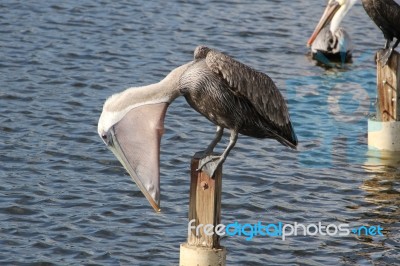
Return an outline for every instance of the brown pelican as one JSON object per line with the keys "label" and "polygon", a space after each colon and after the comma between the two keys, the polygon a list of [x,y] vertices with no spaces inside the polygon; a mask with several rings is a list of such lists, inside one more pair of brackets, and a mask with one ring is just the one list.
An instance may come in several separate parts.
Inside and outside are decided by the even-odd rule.
{"label": "brown pelican", "polygon": [[[347,32],[339,26],[341,22],[350,9],[355,3],[358,0],[329,0],[328,4],[323,14],[314,31],[308,41],[306,46],[311,47],[311,51],[314,58],[322,60],[326,58],[330,60],[343,62],[350,61],[352,54],[352,48],[353,50],[351,39]],[[330,23],[329,27],[325,26]]]}
{"label": "brown pelican", "polygon": [[[363,6],[366,12],[375,23],[379,27],[383,33],[386,40],[385,47],[384,45],[385,52],[380,59],[385,66],[394,49],[396,48],[400,41],[400,1],[397,0],[397,4],[394,0],[362,0]],[[393,40],[393,37],[397,39],[393,46],[390,47],[390,45]]]}
{"label": "brown pelican", "polygon": [[[257,138],[272,138],[289,147],[296,148],[297,144],[297,139],[290,120],[286,102],[272,80],[268,76],[249,67],[220,52],[200,45],[194,52],[194,60],[171,71],[164,79],[157,83],[142,87],[130,88],[107,99],[98,123],[98,132],[105,143],[114,153],[126,169],[156,211],[159,211],[160,193],[159,164],[160,140],[163,133],[163,122],[168,105],[179,96],[184,96],[191,107],[206,117],[217,126],[216,136],[204,152],[206,159],[200,168],[211,163],[210,177],[214,174],[215,169],[224,162],[237,140],[238,133]],[[220,156],[212,156],[213,149],[221,139],[225,128],[231,130],[230,141],[227,147]]]}

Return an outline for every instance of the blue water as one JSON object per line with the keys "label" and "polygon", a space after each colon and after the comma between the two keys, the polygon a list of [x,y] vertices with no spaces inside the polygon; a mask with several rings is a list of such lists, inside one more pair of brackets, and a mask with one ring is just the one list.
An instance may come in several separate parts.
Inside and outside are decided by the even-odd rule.
{"label": "blue water", "polygon": [[172,69],[191,60],[194,48],[201,43],[228,53],[237,59],[269,75],[276,83],[288,101],[290,112],[300,143],[298,151],[292,151],[271,140],[259,140],[241,136],[224,166],[222,205],[222,223],[255,223],[259,221],[274,223],[346,223],[352,226],[383,226],[383,236],[294,236],[284,240],[272,237],[255,237],[249,242],[242,236],[224,237],[220,243],[228,249],[227,265],[394,265],[400,263],[400,184],[400,155],[372,153],[367,147],[367,119],[374,111],[376,81],[374,55],[384,42],[381,32],[366,15],[360,3],[356,3],[342,24],[353,37],[355,47],[353,63],[340,68],[325,68],[318,65],[307,54],[306,42],[325,7],[325,1],[181,1],[58,1],[0,1],[0,265],[177,265],[179,260],[179,245],[186,241],[187,227],[190,158],[196,151],[204,149],[214,135],[214,126],[188,106],[184,99],[178,99],[169,108],[161,151],[161,213],[155,213],[123,168],[97,135],[97,121],[106,98],[130,86],[138,86],[157,82]]}

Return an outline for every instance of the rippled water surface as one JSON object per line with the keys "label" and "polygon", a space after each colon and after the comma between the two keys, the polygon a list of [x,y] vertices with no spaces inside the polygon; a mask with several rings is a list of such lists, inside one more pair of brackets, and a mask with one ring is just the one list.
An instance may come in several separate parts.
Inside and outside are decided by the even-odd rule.
{"label": "rippled water surface", "polygon": [[290,237],[284,241],[277,237],[255,237],[249,242],[243,236],[225,237],[221,242],[228,250],[228,265],[399,265],[400,232],[400,155],[378,154],[367,151],[367,118],[374,111],[375,91],[375,75],[374,54],[384,43],[381,32],[368,18],[360,3],[356,4],[342,23],[353,37],[355,48],[353,63],[341,68],[324,69],[308,57],[305,44],[325,6],[325,1],[314,0],[286,1],[178,1],[0,1],[0,7],[0,261],[0,265],[177,265],[179,258],[179,244],[186,241],[189,185],[189,161],[194,152],[204,149],[214,135],[214,126],[188,106],[184,99],[179,99],[169,108],[161,151],[162,213],[155,213],[120,164],[97,135],[97,122],[103,103],[107,97],[128,87],[157,82],[172,69],[191,60],[194,48],[200,43],[223,51],[271,76],[288,100],[291,115],[300,143],[298,151],[292,151],[271,140],[258,140],[242,136],[224,166],[222,205],[222,223],[254,223],[258,221],[274,223],[346,223],[352,226],[383,226],[383,236],[304,236]]}

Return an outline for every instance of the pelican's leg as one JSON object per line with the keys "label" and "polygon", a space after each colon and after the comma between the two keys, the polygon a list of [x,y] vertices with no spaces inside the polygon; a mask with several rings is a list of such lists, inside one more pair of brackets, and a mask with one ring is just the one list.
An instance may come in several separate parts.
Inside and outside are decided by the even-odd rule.
{"label": "pelican's leg", "polygon": [[388,49],[390,46],[391,40],[388,38],[387,38],[385,43],[384,50]]}
{"label": "pelican's leg", "polygon": [[216,133],[214,138],[205,151],[205,155],[211,155],[215,147],[220,141],[222,137],[224,129],[223,127],[217,126],[217,128]]}
{"label": "pelican's leg", "polygon": [[199,170],[205,167],[204,171],[212,178],[216,170],[219,166],[223,164],[230,152],[235,145],[238,138],[238,133],[236,130],[232,130],[229,143],[227,147],[224,151],[221,156],[216,156],[210,155],[200,160],[200,165],[198,169],[196,170]]}
{"label": "pelican's leg", "polygon": [[395,43],[392,47],[393,50],[397,47],[400,42],[400,39],[397,39]]}
{"label": "pelican's leg", "polygon": [[237,141],[238,137],[238,132],[236,130],[232,130],[231,133],[230,139],[229,143],[227,147],[224,151],[217,165],[217,167],[223,163],[226,159],[232,149],[235,145]]}

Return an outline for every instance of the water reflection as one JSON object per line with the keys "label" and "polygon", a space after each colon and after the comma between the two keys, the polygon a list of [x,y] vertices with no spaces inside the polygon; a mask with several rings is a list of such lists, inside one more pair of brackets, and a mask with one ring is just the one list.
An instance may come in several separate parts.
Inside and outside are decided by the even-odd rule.
{"label": "water reflection", "polygon": [[367,159],[364,165],[364,168],[368,174],[368,178],[364,181],[361,187],[367,194],[365,198],[367,202],[375,204],[381,207],[396,207],[400,206],[400,192],[399,188],[400,174],[400,152],[382,151],[372,149],[367,151],[366,158]]}
{"label": "water reflection", "polygon": [[362,219],[372,225],[380,225],[384,228],[383,232],[384,238],[377,238],[369,236],[358,237],[366,246],[366,250],[359,254],[373,259],[378,253],[394,260],[398,259],[399,234],[400,230],[398,219],[400,212],[399,206],[400,206],[400,152],[396,152],[373,150],[368,150],[366,154],[366,161],[363,167],[366,171],[367,175],[360,187],[365,193],[364,199],[365,203],[368,207],[362,215]]}

